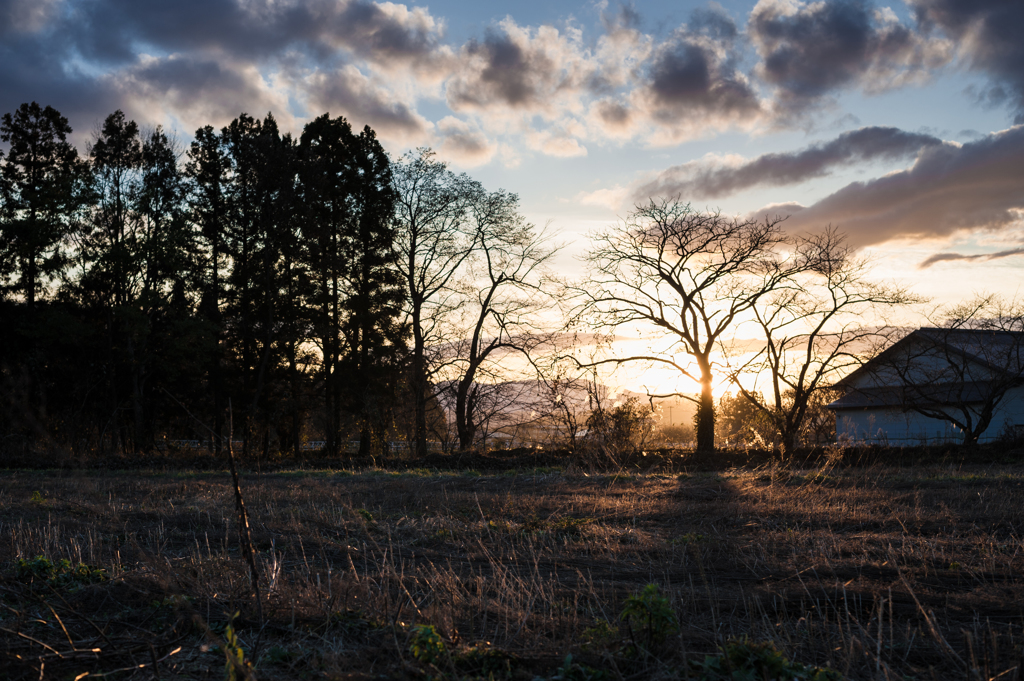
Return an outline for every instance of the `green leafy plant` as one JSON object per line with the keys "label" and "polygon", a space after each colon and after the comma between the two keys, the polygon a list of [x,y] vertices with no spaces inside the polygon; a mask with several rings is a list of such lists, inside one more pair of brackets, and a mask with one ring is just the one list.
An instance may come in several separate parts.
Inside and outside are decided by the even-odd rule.
{"label": "green leafy plant", "polygon": [[251,665],[245,658],[245,652],[235,632],[233,622],[240,613],[234,612],[225,628],[223,636],[224,642],[221,646],[226,658],[225,669],[225,681],[239,681],[252,679]]}
{"label": "green leafy plant", "polygon": [[595,621],[594,625],[585,629],[582,633],[583,646],[585,649],[592,648],[602,648],[610,645],[618,639],[619,633],[618,627],[613,626],[606,619],[600,618]]}
{"label": "green leafy plant", "polygon": [[38,581],[48,582],[51,586],[76,587],[105,581],[109,579],[105,569],[80,563],[73,566],[69,560],[63,559],[55,562],[44,556],[40,555],[31,559],[18,559],[15,569],[15,575],[18,580],[27,583]]}
{"label": "green leafy plant", "polygon": [[636,649],[649,652],[666,641],[669,636],[679,632],[679,623],[668,599],[660,594],[658,585],[650,583],[639,593],[627,598],[620,619],[627,624]]}
{"label": "green leafy plant", "polygon": [[765,679],[783,679],[795,681],[842,681],[842,675],[831,669],[807,666],[790,660],[769,641],[755,643],[746,637],[738,639],[731,639],[721,648],[719,655],[707,655],[702,662],[691,662],[691,667],[701,681],[729,681]]}
{"label": "green leafy plant", "polygon": [[410,637],[409,650],[415,659],[424,664],[434,664],[442,660],[445,654],[445,646],[443,641],[433,625],[417,625],[412,629]]}

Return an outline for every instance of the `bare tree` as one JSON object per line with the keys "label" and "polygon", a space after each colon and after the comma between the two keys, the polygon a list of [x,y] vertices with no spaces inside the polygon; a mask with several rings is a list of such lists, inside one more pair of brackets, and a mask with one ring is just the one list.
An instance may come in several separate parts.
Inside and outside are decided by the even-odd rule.
{"label": "bare tree", "polygon": [[[764,346],[746,361],[732,366],[730,377],[740,393],[756,407],[773,425],[779,439],[776,443],[787,454],[794,450],[817,392],[828,388],[834,381],[866,361],[872,348],[876,347],[893,329],[883,325],[867,326],[863,321],[870,312],[880,316],[892,308],[922,301],[906,289],[895,285],[869,281],[869,261],[856,255],[842,233],[830,227],[823,232],[804,238],[801,249],[814,266],[796,275],[783,289],[773,292],[751,309],[753,321],[764,341]],[[731,356],[726,346],[722,355]],[[766,397],[755,385],[768,392]]]}
{"label": "bare tree", "polygon": [[472,448],[480,421],[477,415],[483,382],[495,384],[506,378],[505,367],[490,360],[500,354],[504,361],[510,352],[526,354],[543,340],[540,318],[548,279],[545,266],[555,252],[543,230],[539,232],[518,213],[518,196],[502,191],[481,195],[472,206],[475,235],[474,255],[467,262],[467,271],[459,286],[461,297],[459,307],[464,333],[451,345],[449,368],[458,376],[455,386],[455,417],[460,449]]}
{"label": "bare tree", "polygon": [[414,403],[413,448],[416,456],[423,457],[427,455],[427,412],[432,383],[445,364],[433,360],[428,349],[444,344],[452,330],[444,323],[454,314],[461,300],[454,285],[478,241],[471,208],[484,192],[480,184],[463,175],[456,175],[428,149],[419,149],[416,154],[403,156],[393,167],[393,180],[397,195],[395,219],[398,225],[394,242],[399,268],[408,293],[406,315],[412,334],[409,380]]}
{"label": "bare tree", "polygon": [[877,357],[873,383],[881,390],[889,390],[900,400],[903,410],[950,423],[963,432],[963,444],[975,444],[992,424],[994,418],[1011,391],[1024,385],[1024,303],[985,293],[961,304],[939,309],[933,316],[942,326],[914,331]]}
{"label": "bare tree", "polygon": [[574,354],[586,341],[596,341],[595,345],[600,346],[603,339],[596,337],[592,339],[582,339],[578,333],[571,334],[552,334],[548,341],[528,357],[535,373],[540,395],[540,404],[555,441],[564,444],[572,453],[576,450],[579,437],[585,430],[586,421],[594,406],[595,401],[600,401],[607,389],[598,383],[597,370],[594,366],[584,366]]}
{"label": "bare tree", "polygon": [[[780,228],[781,218],[746,220],[724,217],[719,213],[699,212],[677,200],[653,201],[636,208],[623,223],[596,235],[594,248],[587,254],[588,278],[577,290],[584,301],[579,313],[592,319],[598,327],[617,328],[638,323],[653,326],[673,339],[673,347],[666,352],[601,360],[606,363],[645,361],[672,367],[701,386],[697,415],[697,450],[714,450],[714,402],[712,384],[717,366],[712,356],[727,330],[763,298],[787,284],[793,275],[814,266],[810,257],[790,242]],[[698,368],[694,371],[675,359],[676,353],[691,356]]]}

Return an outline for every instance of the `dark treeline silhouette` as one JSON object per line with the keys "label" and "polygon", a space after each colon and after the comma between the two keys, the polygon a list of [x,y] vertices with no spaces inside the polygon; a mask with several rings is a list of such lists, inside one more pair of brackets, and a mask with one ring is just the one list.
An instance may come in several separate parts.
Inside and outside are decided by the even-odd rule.
{"label": "dark treeline silhouette", "polygon": [[[22,462],[42,451],[130,455],[184,440],[220,452],[229,436],[249,458],[313,448],[328,455],[382,456],[398,440],[421,460],[433,448],[468,450],[499,442],[614,451],[599,425],[615,424],[615,405],[602,403],[597,367],[634,362],[670,368],[701,385],[700,394],[651,395],[647,416],[656,418],[653,399],[688,399],[697,405],[693,436],[700,451],[716,449],[715,377],[727,377],[757,415],[756,424],[721,432],[727,443],[745,433],[782,452],[820,442],[831,425],[822,408],[833,383],[888,341],[888,325],[862,326],[865,313],[879,314],[920,300],[901,287],[872,283],[865,262],[834,228],[802,236],[782,231],[782,217],[742,220],[693,209],[679,198],[640,203],[624,221],[594,235],[583,280],[569,284],[550,270],[557,247],[519,213],[518,196],[453,172],[427,148],[391,160],[368,126],[357,133],[344,118],[325,114],[307,123],[298,139],[281,132],[272,114],[260,120],[243,113],[221,130],[202,126],[186,150],[158,128],[146,131],[117,110],[106,118],[81,156],[69,139],[71,125],[57,111],[31,102],[0,118],[0,454]],[[676,342],[670,352],[608,357],[600,340],[637,323],[659,329]],[[764,339],[751,353],[731,346],[751,327]],[[577,344],[581,328],[600,332]]]}
{"label": "dark treeline silhouette", "polygon": [[345,118],[323,115],[307,124],[298,140],[281,132],[272,114],[261,120],[242,114],[222,130],[203,126],[188,149],[182,149],[159,128],[145,132],[119,110],[107,117],[83,158],[69,141],[70,122],[53,109],[32,102],[2,117],[0,128],[0,226],[0,450],[30,454],[50,443],[73,451],[128,454],[151,449],[168,438],[198,440],[219,451],[228,436],[229,419],[246,455],[299,450],[307,438],[323,439],[327,453],[337,455],[348,439],[358,440],[361,455],[380,454],[401,415],[393,411],[407,385],[405,289],[394,258],[395,190],[388,156],[369,127],[355,132]]}

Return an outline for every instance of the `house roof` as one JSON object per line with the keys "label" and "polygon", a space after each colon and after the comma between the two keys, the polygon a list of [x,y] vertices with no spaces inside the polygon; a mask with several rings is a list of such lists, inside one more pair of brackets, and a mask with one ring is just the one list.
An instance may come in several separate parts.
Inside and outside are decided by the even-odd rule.
{"label": "house roof", "polygon": [[846,395],[826,405],[831,409],[856,409],[890,407],[904,407],[910,400],[923,407],[953,404],[968,404],[982,401],[991,390],[992,381],[973,381],[975,382],[937,384],[907,388],[895,386],[887,386],[852,389]]}
{"label": "house roof", "polygon": [[[836,387],[846,388],[846,394],[828,405],[829,409],[857,409],[891,407],[904,407],[912,403],[921,407],[982,402],[1001,386],[1024,382],[1024,333],[1019,332],[976,329],[923,328],[914,331],[836,383]],[[985,368],[991,372],[988,380],[966,381],[949,381],[908,385],[902,384],[857,386],[861,378],[874,374],[915,344],[922,344],[936,349],[948,357]],[[994,360],[1013,359],[1009,364]]]}
{"label": "house roof", "polygon": [[[836,387],[848,387],[862,377],[872,373],[879,367],[912,344],[921,342],[926,343],[997,373],[1019,376],[1024,376],[1024,332],[978,329],[956,329],[929,327],[924,327],[910,333],[842,379],[836,382]],[[1007,367],[992,363],[986,357],[998,352],[1000,348],[1008,352],[1015,349],[1019,354],[1016,371],[1008,372]]]}

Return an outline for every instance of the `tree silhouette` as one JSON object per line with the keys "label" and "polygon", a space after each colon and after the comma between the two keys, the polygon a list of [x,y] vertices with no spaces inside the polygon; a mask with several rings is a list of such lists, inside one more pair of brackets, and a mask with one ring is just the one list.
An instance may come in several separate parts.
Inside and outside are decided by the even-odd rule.
{"label": "tree silhouette", "polygon": [[6,217],[0,225],[0,273],[8,274],[16,281],[7,288],[24,296],[29,309],[33,308],[47,281],[60,276],[66,267],[68,240],[78,228],[82,210],[88,199],[88,176],[86,166],[67,137],[72,131],[67,119],[51,107],[32,102],[23,104],[13,113],[4,114],[0,122],[0,140],[10,145],[7,157],[0,168]]}

